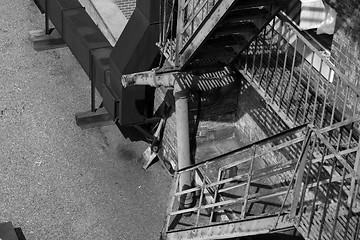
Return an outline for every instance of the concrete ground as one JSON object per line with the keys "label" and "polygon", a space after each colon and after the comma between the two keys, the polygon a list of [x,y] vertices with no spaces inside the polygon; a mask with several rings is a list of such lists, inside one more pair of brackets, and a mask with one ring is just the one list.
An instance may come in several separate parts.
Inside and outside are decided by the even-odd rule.
{"label": "concrete ground", "polygon": [[57,49],[38,52],[34,51],[28,37],[29,30],[43,28],[43,19],[32,0],[2,0],[0,8],[0,185],[0,222],[12,221],[15,227],[21,228],[26,240],[47,239],[132,239],[140,240],[157,239],[165,218],[166,204],[171,180],[158,162],[145,172],[136,160],[147,146],[144,142],[132,143],[123,137],[115,125],[95,129],[83,130],[76,126],[74,116],[76,112],[89,110],[90,104],[90,84],[86,75],[68,48]]}

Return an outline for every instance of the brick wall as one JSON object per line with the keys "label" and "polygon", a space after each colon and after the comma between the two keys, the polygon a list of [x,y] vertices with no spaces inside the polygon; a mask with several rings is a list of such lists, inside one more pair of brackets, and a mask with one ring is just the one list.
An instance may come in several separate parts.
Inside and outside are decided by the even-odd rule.
{"label": "brick wall", "polygon": [[115,2],[118,6],[127,19],[129,19],[135,8],[136,4],[136,0],[115,0]]}
{"label": "brick wall", "polygon": [[[265,102],[257,92],[243,78],[239,77],[237,82],[225,89],[220,89],[214,92],[202,92],[202,106],[198,126],[196,127],[197,102],[195,96],[189,98],[189,129],[190,138],[196,131],[196,143],[192,142],[191,147],[192,153],[196,157],[192,160],[197,163],[228,152],[273,135],[288,129],[287,125],[283,122],[280,118]],[[166,123],[159,155],[162,161],[172,162],[176,167],[177,163],[176,117],[174,111],[175,110],[173,94],[171,89],[157,88],[155,95],[154,108],[156,112],[165,101],[172,106],[172,112]]]}
{"label": "brick wall", "polygon": [[360,82],[360,12],[360,0],[326,0],[326,2],[332,6],[337,12],[336,26],[332,45],[331,54],[331,59],[340,69],[350,80],[358,86],[359,86]]}

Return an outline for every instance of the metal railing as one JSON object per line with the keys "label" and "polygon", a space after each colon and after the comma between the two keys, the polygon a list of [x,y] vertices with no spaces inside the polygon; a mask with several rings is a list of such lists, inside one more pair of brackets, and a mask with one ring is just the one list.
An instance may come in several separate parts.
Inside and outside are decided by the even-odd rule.
{"label": "metal railing", "polygon": [[[355,141],[353,136],[358,135],[357,127],[360,122],[360,118],[353,118],[319,130],[312,125],[308,127],[305,135],[304,126],[298,127],[283,133],[188,168],[178,171],[175,176],[169,204],[165,230],[170,239],[186,239],[213,238],[220,239],[228,237],[243,236],[250,234],[261,234],[294,226],[306,239],[358,239],[360,232],[360,216],[359,177],[360,163],[359,140]],[[192,176],[197,185],[184,191],[178,189],[180,176],[189,172]],[[181,209],[181,198],[190,193],[194,195],[194,204],[192,208]]]}
{"label": "metal railing", "polygon": [[[307,239],[359,239],[360,215],[358,205],[360,203],[359,190],[359,145],[358,141],[354,141],[352,136],[357,130],[354,126],[359,123],[360,118],[350,120],[341,122],[320,130],[312,129],[312,134],[302,155],[297,165],[298,167],[294,176],[297,180],[290,185],[288,192],[292,192],[292,204],[290,212],[290,219],[294,219],[295,225],[299,232]],[[284,207],[287,202],[287,198],[285,198],[283,204]]]}
{"label": "metal railing", "polygon": [[[274,226],[274,218],[281,208],[283,200],[286,196],[290,181],[295,172],[296,164],[301,154],[302,146],[306,139],[304,132],[305,126],[301,126],[270,138],[253,144],[188,168],[181,170],[176,173],[169,203],[168,214],[166,225],[166,230],[168,234],[174,233],[180,235],[179,231],[193,230],[205,226],[215,226],[222,223],[229,223],[241,220],[250,220],[254,218],[271,216],[266,223],[270,226]],[[196,183],[192,188],[182,191],[178,188],[179,180],[182,174],[189,174],[189,171]],[[190,193],[194,194],[194,204],[192,208],[181,209],[180,199]],[[223,228],[218,236],[229,234],[228,229]],[[290,207],[291,201],[287,201],[287,207]],[[269,230],[264,224],[264,230]],[[191,216],[183,217],[187,214]]]}
{"label": "metal railing", "polygon": [[249,46],[243,53],[239,62],[239,69],[243,74],[269,104],[282,116],[288,120],[294,126],[307,123],[311,123],[320,128],[328,126],[359,114],[359,108],[358,104],[360,92],[331,62],[323,51],[319,51],[313,45],[300,31],[296,25],[285,14],[280,13]]}
{"label": "metal railing", "polygon": [[179,52],[186,46],[197,31],[206,20],[215,6],[221,0],[162,0],[161,9],[162,14],[161,19],[162,25],[160,31],[160,39],[158,45],[164,55],[174,67],[179,60]]}

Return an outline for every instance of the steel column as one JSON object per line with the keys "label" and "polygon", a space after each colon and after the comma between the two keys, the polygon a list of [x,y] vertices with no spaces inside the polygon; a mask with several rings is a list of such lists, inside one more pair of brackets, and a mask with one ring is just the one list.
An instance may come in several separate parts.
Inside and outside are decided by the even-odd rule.
{"label": "steel column", "polygon": [[[174,89],[175,102],[176,124],[177,143],[178,151],[178,169],[182,169],[191,165],[190,154],[189,128],[188,115],[188,104],[187,93],[186,89],[177,82],[175,82]],[[186,171],[181,173],[179,181],[179,186],[180,192],[191,188],[192,184],[191,175],[191,171]],[[191,206],[193,198],[193,194],[191,192],[180,197],[180,208],[187,208]]]}

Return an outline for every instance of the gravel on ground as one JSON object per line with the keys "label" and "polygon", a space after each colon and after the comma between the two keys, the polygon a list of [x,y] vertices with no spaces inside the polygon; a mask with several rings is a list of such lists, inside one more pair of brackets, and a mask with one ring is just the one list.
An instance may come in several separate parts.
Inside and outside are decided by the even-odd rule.
{"label": "gravel on ground", "polygon": [[159,163],[154,164],[148,171],[144,171],[136,160],[147,146],[144,142],[133,143],[123,137],[115,125],[87,130],[82,130],[75,125],[74,113],[90,109],[90,81],[68,48],[55,49],[38,52],[33,50],[28,31],[44,27],[43,18],[32,0],[2,0],[0,10],[0,195],[0,222],[11,221],[15,227],[20,228],[28,240],[47,239],[133,239],[140,240],[157,239],[165,218],[166,205],[171,179],[164,171]]}

